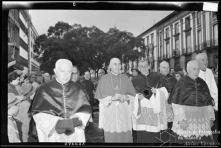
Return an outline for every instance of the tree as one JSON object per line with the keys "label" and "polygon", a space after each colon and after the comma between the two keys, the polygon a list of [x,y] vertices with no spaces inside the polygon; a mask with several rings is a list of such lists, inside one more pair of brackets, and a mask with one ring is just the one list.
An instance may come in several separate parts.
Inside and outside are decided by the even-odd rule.
{"label": "tree", "polygon": [[95,26],[89,27],[83,27],[79,24],[75,24],[71,26],[67,23],[63,22],[58,22],[54,26],[50,26],[48,30],[48,35],[42,34],[44,35],[39,36],[35,43],[36,43],[35,47],[37,51],[41,51],[41,55],[40,59],[41,63],[42,63],[40,69],[53,74],[53,70],[55,62],[58,58],[67,58],[71,60],[73,64],[78,66],[80,72],[90,69],[94,69],[96,72],[103,67],[103,64],[108,65],[111,57],[117,57],[123,61],[121,62],[127,62],[135,59],[139,56],[138,52],[132,49],[136,46],[141,46],[140,41],[134,37],[132,33],[125,31],[121,31],[116,28],[110,28],[108,32],[104,32]]}
{"label": "tree", "polygon": [[72,26],[71,26],[67,23],[60,21],[56,23],[55,26],[50,26],[48,30],[48,37],[52,37],[61,38],[63,34],[64,33],[68,31],[68,30],[72,28]]}

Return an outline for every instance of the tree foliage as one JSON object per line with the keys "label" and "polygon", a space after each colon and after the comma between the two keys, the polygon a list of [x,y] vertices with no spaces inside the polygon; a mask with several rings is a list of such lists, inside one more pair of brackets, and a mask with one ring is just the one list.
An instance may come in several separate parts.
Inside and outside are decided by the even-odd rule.
{"label": "tree foliage", "polygon": [[76,64],[81,72],[89,69],[93,69],[96,71],[100,68],[102,68],[103,64],[108,65],[109,61],[112,57],[116,57],[121,58],[122,62],[126,62],[137,59],[140,55],[138,52],[133,50],[134,46],[142,47],[142,43],[140,39],[135,38],[132,33],[125,31],[121,31],[116,28],[110,28],[106,33],[101,30],[95,26],[89,27],[84,27],[79,24],[70,25],[64,22],[59,22],[54,25],[49,27],[47,35],[43,34],[38,37],[35,42],[35,48],[34,50],[40,54],[39,59],[41,64],[40,69],[48,72],[52,74],[55,63],[59,58],[67,58],[71,60],[75,66]]}

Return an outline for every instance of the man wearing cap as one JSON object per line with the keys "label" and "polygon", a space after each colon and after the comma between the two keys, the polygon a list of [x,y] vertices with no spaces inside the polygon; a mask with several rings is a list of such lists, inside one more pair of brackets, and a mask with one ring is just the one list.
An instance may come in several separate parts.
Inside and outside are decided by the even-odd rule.
{"label": "man wearing cap", "polygon": [[35,95],[33,101],[31,108],[30,106],[30,111],[34,119],[36,126],[38,137],[39,142],[86,142],[85,137],[84,130],[87,123],[91,115],[91,109],[88,101],[87,96],[78,84],[71,81],[71,76],[73,68],[71,61],[64,59],[60,59],[56,62],[54,70],[55,74],[55,79],[52,80],[40,86]]}

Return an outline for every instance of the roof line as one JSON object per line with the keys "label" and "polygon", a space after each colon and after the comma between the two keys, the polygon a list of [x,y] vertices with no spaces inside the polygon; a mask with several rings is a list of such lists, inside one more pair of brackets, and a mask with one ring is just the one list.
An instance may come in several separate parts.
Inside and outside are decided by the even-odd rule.
{"label": "roof line", "polygon": [[180,12],[181,11],[173,11],[173,12],[160,20],[151,27],[147,29],[147,30],[143,32],[139,35],[136,37],[139,37],[145,34],[150,30],[157,26],[158,25],[163,24],[161,23],[168,19],[174,16]]}

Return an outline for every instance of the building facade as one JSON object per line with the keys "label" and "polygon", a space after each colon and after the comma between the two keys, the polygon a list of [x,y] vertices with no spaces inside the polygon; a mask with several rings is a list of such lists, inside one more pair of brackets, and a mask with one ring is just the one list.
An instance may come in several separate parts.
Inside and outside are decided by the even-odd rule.
{"label": "building facade", "polygon": [[[8,18],[8,61],[9,65],[11,68],[22,69],[22,66],[17,62],[16,64],[16,59],[18,58],[19,54],[19,47],[20,45],[19,40],[19,27],[20,29],[19,20],[19,11],[17,9],[13,9],[9,11]],[[12,65],[14,66],[11,66]]]}
{"label": "building facade", "polygon": [[33,24],[31,23],[33,22],[30,22],[29,33],[29,73],[36,72],[40,70],[40,65],[36,58],[37,56],[37,55],[34,51],[34,45],[36,38],[37,40],[38,34]]}
{"label": "building facade", "polygon": [[[22,70],[26,69],[30,73],[32,70],[32,64],[34,60],[32,59],[33,49],[33,45],[34,41],[38,35],[31,22],[31,19],[28,10],[16,9],[11,9],[9,10],[8,19],[8,62],[9,72],[16,69]],[[35,31],[33,31],[35,35],[32,38],[31,33],[30,29],[31,30],[35,30]],[[35,60],[36,65],[35,63],[37,69],[39,69],[39,63]]]}
{"label": "building facade", "polygon": [[148,58],[153,64],[152,71],[158,71],[159,67],[159,63],[164,60],[170,63],[170,67],[176,70],[180,70],[185,68],[187,62],[193,58],[194,58],[197,53],[202,52],[206,52],[208,55],[208,66],[217,68],[218,64],[218,27],[217,14],[216,12],[200,11],[174,11],[166,17],[161,20],[154,25],[150,28],[138,36],[144,39],[144,43],[148,52]]}

